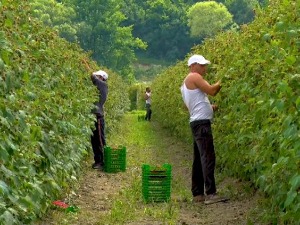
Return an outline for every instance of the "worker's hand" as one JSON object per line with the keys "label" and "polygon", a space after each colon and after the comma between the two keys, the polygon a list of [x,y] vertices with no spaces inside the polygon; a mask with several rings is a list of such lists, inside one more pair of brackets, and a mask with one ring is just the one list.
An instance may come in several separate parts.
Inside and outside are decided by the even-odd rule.
{"label": "worker's hand", "polygon": [[218,107],[218,106],[214,104],[210,105],[212,106],[213,111],[217,111]]}

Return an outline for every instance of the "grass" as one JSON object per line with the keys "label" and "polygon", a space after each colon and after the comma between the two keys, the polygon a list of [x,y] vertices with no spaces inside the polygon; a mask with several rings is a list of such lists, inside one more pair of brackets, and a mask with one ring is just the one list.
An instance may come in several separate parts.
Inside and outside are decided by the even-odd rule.
{"label": "grass", "polygon": [[[146,204],[143,200],[142,191],[142,184],[141,177],[142,173],[141,168],[143,164],[157,165],[161,165],[165,163],[175,163],[168,160],[169,156],[165,150],[169,144],[162,138],[161,134],[153,129],[151,122],[145,121],[138,121],[138,115],[145,113],[143,112],[137,111],[126,116],[123,122],[132,126],[121,126],[119,133],[122,134],[126,134],[126,137],[117,135],[110,138],[110,143],[118,143],[127,146],[127,171],[130,175],[125,182],[131,184],[125,188],[115,197],[111,212],[111,213],[103,218],[102,222],[106,220],[106,224],[119,224],[125,221],[135,221],[143,218],[144,221],[159,222],[164,222],[168,224],[175,224],[178,212],[178,206],[176,206],[176,202]],[[181,193],[185,193],[185,187],[179,192]],[[175,189],[182,188],[179,184]]]}
{"label": "grass", "polygon": [[[255,206],[255,201],[253,201],[253,192],[249,191],[246,184],[228,178],[224,179],[220,174],[216,174],[217,187],[220,193],[226,193],[231,199],[230,203],[213,205],[208,207],[201,204],[196,204],[192,203],[191,187],[192,145],[188,145],[177,140],[155,122],[141,121],[138,120],[139,115],[145,115],[145,111],[135,111],[125,115],[122,121],[118,124],[118,128],[114,134],[110,134],[107,140],[108,145],[112,147],[121,145],[126,147],[127,151],[126,161],[127,161],[126,171],[115,174],[113,173],[100,173],[98,178],[96,172],[90,169],[90,161],[84,168],[83,177],[78,184],[78,190],[73,191],[82,195],[79,213],[66,213],[53,210],[49,213],[49,217],[38,224],[72,225],[77,224],[110,225],[126,224],[131,225],[141,225],[154,224],[167,225],[184,224],[188,225],[195,224],[250,224],[251,219],[248,214]],[[148,164],[154,166],[159,166],[165,163],[172,164],[171,198],[169,202],[153,203],[146,203],[143,198],[142,191],[142,164]],[[89,185],[96,186],[96,188],[89,189]],[[107,185],[102,185],[104,181]]]}

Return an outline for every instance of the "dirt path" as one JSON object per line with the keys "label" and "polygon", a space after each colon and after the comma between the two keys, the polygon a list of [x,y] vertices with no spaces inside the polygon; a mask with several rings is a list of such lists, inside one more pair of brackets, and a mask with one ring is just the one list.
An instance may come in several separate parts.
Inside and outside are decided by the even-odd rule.
{"label": "dirt path", "polygon": [[[192,202],[192,197],[190,191],[192,148],[172,137],[155,122],[137,122],[137,115],[127,115],[123,120],[117,135],[110,135],[109,142],[118,145],[122,144],[126,146],[127,150],[127,165],[126,172],[122,172],[113,174],[92,170],[90,166],[93,160],[89,159],[83,169],[85,172],[78,184],[77,190],[72,192],[66,199],[67,200],[81,209],[78,213],[67,213],[56,210],[52,210],[47,218],[37,224],[85,224],[89,225],[104,224],[151,225],[158,224],[163,225],[168,224],[195,225],[199,224],[220,225],[232,225],[255,224],[252,211],[257,207],[258,196],[252,192],[248,184],[239,182],[231,178],[224,179],[216,173],[217,187],[220,192],[230,197],[230,201],[226,203],[220,203],[207,206],[202,204]],[[171,200],[169,203],[147,204],[142,201],[141,188],[141,166],[143,163],[156,165],[168,162],[172,165],[172,185]]]}

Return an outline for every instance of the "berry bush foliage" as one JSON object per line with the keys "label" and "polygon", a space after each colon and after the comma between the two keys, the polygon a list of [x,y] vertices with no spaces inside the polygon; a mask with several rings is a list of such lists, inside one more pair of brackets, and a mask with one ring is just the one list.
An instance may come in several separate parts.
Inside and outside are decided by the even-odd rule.
{"label": "berry bush foliage", "polygon": [[[207,39],[203,45],[196,46],[192,49],[193,53],[201,54],[213,62],[208,68],[207,80],[211,83],[221,80],[222,88],[219,94],[211,99],[220,108],[215,113],[213,129],[217,154],[217,168],[226,174],[250,181],[265,194],[267,201],[263,211],[263,218],[272,224],[294,224],[300,220],[300,100],[300,1],[275,0],[270,2],[268,7],[264,10],[256,9],[256,19],[250,24],[241,26],[240,30],[221,33],[212,39]],[[166,70],[153,83],[153,109],[154,115],[161,123],[175,134],[184,139],[191,142],[188,120],[188,114],[183,105],[179,88],[188,72],[187,59]]]}
{"label": "berry bush foliage", "polygon": [[[80,173],[81,163],[90,152],[90,138],[94,117],[90,112],[98,97],[97,92],[90,79],[91,69],[97,70],[99,69],[95,62],[75,44],[71,44],[62,39],[52,30],[41,25],[30,16],[30,9],[27,1],[1,0],[0,5],[0,19],[1,23],[0,38],[0,224],[29,224],[46,212],[52,201],[57,198],[76,181]],[[108,83],[110,89],[115,91],[110,95],[105,109],[107,113],[107,127],[114,127],[115,123],[129,106],[128,96],[124,92],[124,85],[122,79],[112,72],[108,71],[110,75]],[[85,67],[88,62],[90,68]]]}

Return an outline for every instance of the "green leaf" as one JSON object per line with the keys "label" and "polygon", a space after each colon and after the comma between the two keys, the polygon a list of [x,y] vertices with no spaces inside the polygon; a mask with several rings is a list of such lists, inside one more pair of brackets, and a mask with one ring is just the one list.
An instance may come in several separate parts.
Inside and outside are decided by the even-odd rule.
{"label": "green leaf", "polygon": [[15,220],[13,215],[12,214],[12,213],[7,210],[0,216],[0,221],[3,221],[5,225],[13,225],[15,224]]}
{"label": "green leaf", "polygon": [[0,160],[4,163],[6,163],[9,159],[9,155],[5,148],[1,145],[3,144],[0,144]]}
{"label": "green leaf", "polygon": [[56,189],[57,191],[61,191],[61,189],[59,185],[53,180],[51,180],[50,183],[53,189]]}
{"label": "green leaf", "polygon": [[5,37],[5,33],[2,31],[0,31],[0,48],[3,49],[8,49],[9,43],[6,39]]}
{"label": "green leaf", "polygon": [[13,87],[13,80],[11,74],[12,73],[7,73],[5,81],[6,83],[7,92],[10,92]]}
{"label": "green leaf", "polygon": [[[10,61],[9,54],[8,50],[3,51],[1,53],[1,57],[4,62],[6,65],[10,65]],[[10,48],[9,50],[11,51]]]}
{"label": "green leaf", "polygon": [[9,193],[9,189],[7,185],[4,181],[0,180],[0,192],[5,193],[3,194],[8,194]]}
{"label": "green leaf", "polygon": [[11,18],[7,18],[5,21],[5,26],[9,28],[12,28],[13,24],[13,20]]}
{"label": "green leaf", "polygon": [[28,71],[25,71],[23,74],[23,81],[26,83],[28,83],[30,79],[30,76]]}
{"label": "green leaf", "polygon": [[9,139],[4,140],[6,141],[6,151],[11,155],[15,154],[14,153],[17,149],[16,145],[13,143],[15,142]]}
{"label": "green leaf", "polygon": [[11,170],[7,169],[4,165],[1,165],[0,169],[3,173],[5,177],[9,177],[9,178],[13,176],[14,176],[14,174]]}
{"label": "green leaf", "polygon": [[284,22],[280,21],[276,23],[276,30],[281,31],[283,31],[284,30],[286,26]]}
{"label": "green leaf", "polygon": [[299,111],[300,109],[300,97],[298,97],[296,101],[296,106]]}
{"label": "green leaf", "polygon": [[297,31],[295,30],[290,30],[287,32],[289,37],[294,38],[292,37],[297,37]]}
{"label": "green leaf", "polygon": [[17,202],[18,207],[22,210],[22,211],[27,212],[31,209],[34,204],[33,200],[28,196],[24,197],[20,197]]}
{"label": "green leaf", "polygon": [[275,104],[275,108],[280,112],[284,110],[284,107],[285,105],[283,100],[278,100]]}
{"label": "green leaf", "polygon": [[264,34],[262,39],[267,42],[271,41],[272,36],[268,33],[266,34]]}
{"label": "green leaf", "polygon": [[1,57],[0,58],[0,69],[1,71],[5,69],[5,65]]}
{"label": "green leaf", "polygon": [[38,202],[39,199],[43,199],[41,198],[45,195],[43,189],[37,184],[31,184],[31,185],[34,189],[32,192],[32,197],[34,201]]}
{"label": "green leaf", "polygon": [[297,195],[297,192],[295,191],[291,191],[287,193],[287,197],[285,202],[284,205],[286,207],[288,207],[293,202]]}
{"label": "green leaf", "polygon": [[290,65],[291,65],[295,64],[296,60],[297,60],[295,56],[291,55],[291,56],[286,57],[286,63]]}
{"label": "green leaf", "polygon": [[290,182],[292,186],[291,189],[296,191],[297,190],[300,188],[300,175],[295,175],[297,176],[294,176]]}

